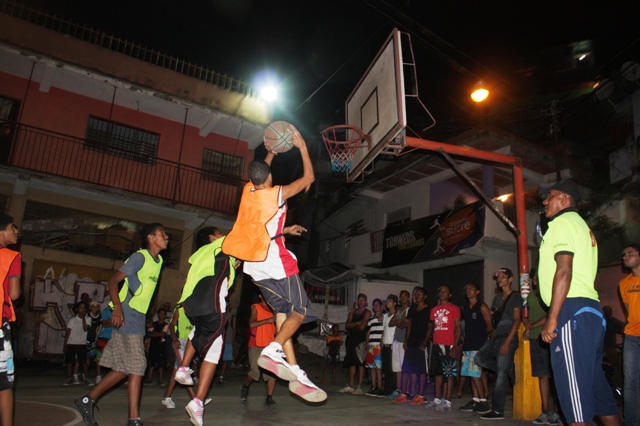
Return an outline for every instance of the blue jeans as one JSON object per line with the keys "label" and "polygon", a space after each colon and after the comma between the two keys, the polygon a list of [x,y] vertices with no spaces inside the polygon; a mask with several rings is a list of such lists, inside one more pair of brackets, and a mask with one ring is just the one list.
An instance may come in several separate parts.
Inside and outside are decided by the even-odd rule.
{"label": "blue jeans", "polygon": [[640,401],[639,397],[640,375],[640,337],[625,334],[623,353],[623,363],[624,385],[623,393],[624,403],[624,416],[626,425],[632,425],[636,426],[640,421]]}
{"label": "blue jeans", "polygon": [[516,335],[510,340],[508,351],[506,355],[500,355],[500,348],[505,341],[505,337],[488,339],[478,352],[474,358],[474,362],[481,367],[496,372],[497,376],[492,401],[492,410],[500,414],[504,414],[504,407],[507,389],[509,381],[509,373],[512,367],[515,352],[518,347],[518,339]]}

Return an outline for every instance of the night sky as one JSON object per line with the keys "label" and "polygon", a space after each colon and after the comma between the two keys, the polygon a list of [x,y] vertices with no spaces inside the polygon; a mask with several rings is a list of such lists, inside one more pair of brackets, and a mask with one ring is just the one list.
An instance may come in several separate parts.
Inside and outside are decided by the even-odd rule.
{"label": "night sky", "polygon": [[439,122],[453,121],[470,116],[474,107],[468,98],[469,89],[480,78],[489,79],[501,87],[502,96],[516,106],[514,99],[536,97],[541,91],[553,89],[554,78],[538,79],[525,76],[527,69],[545,70],[538,56],[543,49],[587,39],[594,40],[596,67],[579,78],[586,80],[608,75],[626,61],[640,59],[640,27],[633,20],[640,16],[640,1],[603,2],[568,0],[540,1],[491,1],[457,0],[435,1],[327,0],[321,1],[241,0],[126,0],[25,0],[30,4],[47,11],[96,28],[249,82],[262,70],[272,70],[283,82],[282,102],[276,112],[276,119],[285,119],[316,133],[322,128],[344,121],[344,101],[394,26],[411,33],[418,66],[420,97]]}

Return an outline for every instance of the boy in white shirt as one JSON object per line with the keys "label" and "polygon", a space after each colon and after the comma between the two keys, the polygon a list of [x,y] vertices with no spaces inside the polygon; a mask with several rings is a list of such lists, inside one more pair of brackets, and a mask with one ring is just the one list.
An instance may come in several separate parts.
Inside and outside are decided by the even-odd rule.
{"label": "boy in white shirt", "polygon": [[84,377],[83,382],[88,386],[94,385],[87,380],[88,374],[88,366],[86,361],[87,351],[87,332],[91,324],[91,320],[87,313],[87,308],[86,303],[81,301],[76,304],[75,310],[77,315],[70,319],[67,325],[67,330],[64,347],[65,361],[67,365],[68,377],[62,386],[68,386],[72,384],[80,384],[78,377],[78,365],[82,366],[82,369]]}

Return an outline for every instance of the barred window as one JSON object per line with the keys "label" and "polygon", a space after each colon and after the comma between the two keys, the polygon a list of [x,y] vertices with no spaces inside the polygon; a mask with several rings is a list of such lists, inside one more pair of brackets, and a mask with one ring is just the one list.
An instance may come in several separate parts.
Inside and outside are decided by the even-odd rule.
{"label": "barred window", "polygon": [[150,164],[155,164],[159,139],[159,134],[148,132],[143,130],[94,117],[89,117],[85,138],[85,146],[89,148],[105,152],[112,155],[132,160]]}
{"label": "barred window", "polygon": [[245,158],[214,150],[205,148],[204,150],[202,166],[202,178],[208,180],[214,180],[218,181],[222,178],[232,178],[241,179],[243,174],[244,166],[244,159]]}
{"label": "barred window", "polygon": [[[21,227],[20,243],[43,248],[67,251],[111,259],[124,260],[141,247],[139,232],[145,223],[135,222],[33,201],[29,200],[26,204],[24,217]],[[180,246],[183,236],[183,232],[175,229],[165,228],[169,238],[169,247],[159,253],[164,257],[164,266],[173,269],[178,269],[180,258]]]}

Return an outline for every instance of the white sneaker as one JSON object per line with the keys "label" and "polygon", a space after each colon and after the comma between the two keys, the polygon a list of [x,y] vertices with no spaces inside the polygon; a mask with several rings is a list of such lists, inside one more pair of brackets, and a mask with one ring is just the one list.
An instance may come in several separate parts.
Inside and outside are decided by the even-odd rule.
{"label": "white sneaker", "polygon": [[73,377],[73,382],[71,382],[75,385],[79,385],[81,382],[79,381],[78,374],[74,374]]}
{"label": "white sneaker", "polygon": [[167,408],[172,409],[176,407],[175,403],[174,403],[170,397],[166,398],[162,398],[162,405],[166,407]]}
{"label": "white sneaker", "polygon": [[102,379],[102,376],[101,375],[97,375],[95,381],[96,386],[98,384],[99,384]]}
{"label": "white sneaker", "polygon": [[339,393],[352,393],[356,390],[354,388],[348,385],[347,386],[339,390]]}
{"label": "white sneaker", "polygon": [[297,379],[289,382],[289,390],[300,397],[309,402],[321,402],[327,400],[327,394],[310,380],[308,378],[305,372],[297,365],[292,367],[293,371],[296,373]]}
{"label": "white sneaker", "polygon": [[205,406],[209,404],[212,400],[212,398],[206,398],[206,401],[205,399],[204,404]]}
{"label": "white sneaker", "polygon": [[194,398],[185,408],[190,417],[191,423],[195,426],[203,426],[203,419],[204,407],[201,401]]}
{"label": "white sneaker", "polygon": [[351,393],[354,395],[364,395],[364,391],[360,387],[356,389]]}
{"label": "white sneaker", "polygon": [[193,370],[182,366],[177,369],[175,376],[175,381],[183,385],[190,386],[191,386],[195,383],[191,377],[191,373],[193,373]]}
{"label": "white sneaker", "polygon": [[259,366],[285,380],[290,382],[298,379],[296,373],[292,370],[292,366],[285,360],[285,355],[280,345],[275,342],[271,342],[268,346],[264,348],[259,357],[257,362]]}

